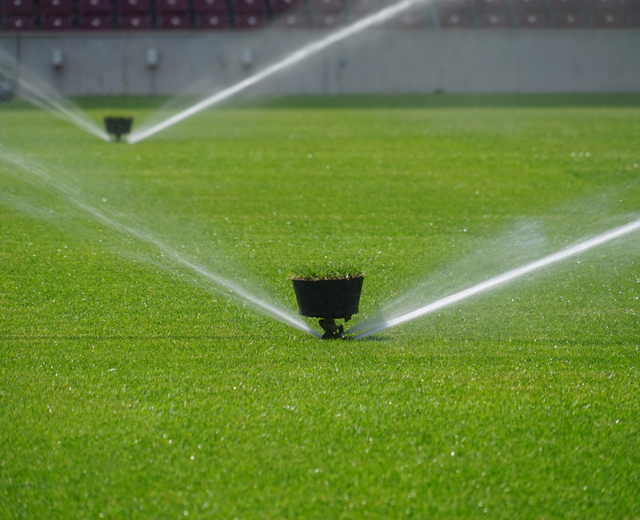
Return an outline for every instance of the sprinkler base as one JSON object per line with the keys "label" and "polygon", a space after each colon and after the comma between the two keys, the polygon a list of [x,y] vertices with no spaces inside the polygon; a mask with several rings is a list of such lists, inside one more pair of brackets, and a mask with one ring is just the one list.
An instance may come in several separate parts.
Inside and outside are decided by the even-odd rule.
{"label": "sprinkler base", "polygon": [[344,331],[344,326],[336,324],[334,319],[326,319],[324,318],[319,320],[319,325],[325,332],[322,336],[322,340],[331,339],[340,339]]}

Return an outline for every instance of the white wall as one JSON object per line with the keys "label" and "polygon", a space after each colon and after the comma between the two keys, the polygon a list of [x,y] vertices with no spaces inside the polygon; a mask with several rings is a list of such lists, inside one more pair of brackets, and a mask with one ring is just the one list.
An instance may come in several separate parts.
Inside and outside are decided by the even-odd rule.
{"label": "white wall", "polygon": [[[430,93],[438,90],[453,93],[628,92],[640,92],[640,30],[389,30],[370,31],[327,49],[318,55],[251,88],[250,92],[258,94],[353,93]],[[0,49],[17,58],[23,66],[35,72],[67,95],[162,94],[174,95],[189,89],[202,93],[228,86],[326,34],[320,31],[284,31],[266,30],[258,32],[196,32],[160,33],[156,31],[140,33],[62,34],[38,33],[0,35]],[[157,70],[152,72],[145,65],[145,55],[149,48],[157,48],[161,58]],[[64,51],[64,67],[59,71],[52,71],[51,55],[54,48]],[[242,56],[247,49],[255,56],[251,69],[243,68]]]}

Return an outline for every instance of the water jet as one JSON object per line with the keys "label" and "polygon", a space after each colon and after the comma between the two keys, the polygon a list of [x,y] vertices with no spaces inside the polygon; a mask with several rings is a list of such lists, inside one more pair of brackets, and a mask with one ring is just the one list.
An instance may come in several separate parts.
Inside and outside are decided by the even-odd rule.
{"label": "water jet", "polygon": [[347,322],[359,311],[359,303],[364,277],[360,275],[350,276],[321,278],[313,277],[293,277],[292,281],[299,309],[299,315],[314,318],[319,318],[319,325],[325,331],[321,339],[337,339],[343,336],[344,330],[344,325],[336,323],[335,319],[341,319]]}
{"label": "water jet", "polygon": [[107,133],[115,136],[115,141],[119,142],[122,135],[130,133],[132,125],[133,119],[132,117],[117,117],[112,116],[104,118],[104,122]]}

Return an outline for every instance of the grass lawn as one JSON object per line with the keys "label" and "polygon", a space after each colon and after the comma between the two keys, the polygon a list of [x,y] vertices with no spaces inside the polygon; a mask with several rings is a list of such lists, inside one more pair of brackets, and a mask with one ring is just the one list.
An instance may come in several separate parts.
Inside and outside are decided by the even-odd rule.
{"label": "grass lawn", "polygon": [[[297,310],[289,275],[301,265],[329,262],[354,264],[366,274],[358,321],[396,301],[395,308],[412,308],[640,217],[640,97],[589,96],[584,104],[554,101],[552,97],[492,98],[489,104],[444,97],[359,104],[297,100],[209,110],[135,145],[106,143],[47,113],[10,103],[0,109],[0,518],[296,518],[587,518],[640,519],[640,232],[469,301],[360,340],[322,341],[270,317],[175,259],[177,254],[295,316]],[[108,109],[93,99],[83,105],[94,121],[113,114],[134,115],[138,123],[153,113],[152,103],[110,99]]]}

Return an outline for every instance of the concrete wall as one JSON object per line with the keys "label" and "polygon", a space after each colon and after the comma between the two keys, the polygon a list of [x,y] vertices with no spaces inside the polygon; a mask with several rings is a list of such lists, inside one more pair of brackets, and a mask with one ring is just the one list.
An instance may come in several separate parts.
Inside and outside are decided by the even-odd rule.
{"label": "concrete wall", "polygon": [[[381,93],[428,93],[439,91],[456,93],[623,92],[640,92],[640,30],[425,30],[421,31],[371,30],[363,34],[337,44],[321,53],[250,88],[248,92],[256,94]],[[188,92],[199,94],[229,86],[326,34],[319,31],[266,31],[256,32],[158,33],[49,34],[41,33],[0,35],[0,50],[17,59],[23,69],[33,71],[66,95],[163,94],[174,95]],[[145,65],[147,49],[159,50],[160,64],[154,72]],[[51,58],[54,48],[64,51],[64,65],[58,72],[52,69]],[[254,60],[248,68],[242,65],[248,51]]]}

